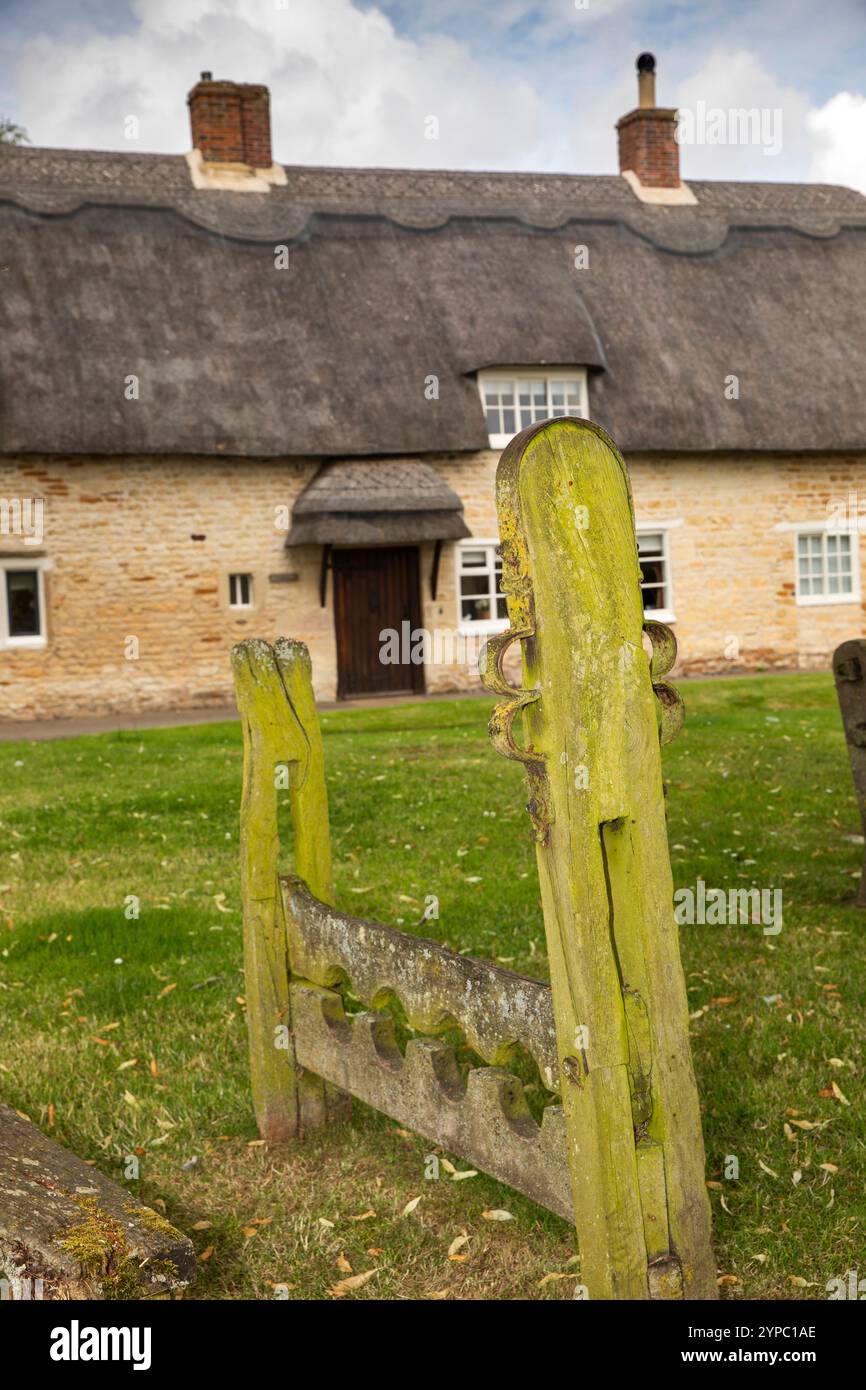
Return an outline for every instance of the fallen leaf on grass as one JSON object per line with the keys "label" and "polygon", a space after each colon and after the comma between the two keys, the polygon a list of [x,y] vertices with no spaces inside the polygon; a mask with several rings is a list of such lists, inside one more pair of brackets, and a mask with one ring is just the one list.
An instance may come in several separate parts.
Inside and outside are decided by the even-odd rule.
{"label": "fallen leaf on grass", "polygon": [[537,1283],[537,1287],[541,1288],[552,1282],[569,1278],[574,1278],[574,1274],[567,1272],[552,1272],[547,1274]]}
{"label": "fallen leaf on grass", "polygon": [[176,982],[168,985],[155,997],[158,999],[162,999],[172,992],[177,986]]}
{"label": "fallen leaf on grass", "polygon": [[248,1226],[242,1229],[245,1239],[250,1239],[258,1234],[258,1226]]}
{"label": "fallen leaf on grass", "polygon": [[469,1243],[469,1236],[465,1230],[451,1242],[448,1251],[448,1258],[452,1260],[464,1260],[467,1256],[458,1254],[462,1247]]}
{"label": "fallen leaf on grass", "polygon": [[355,1215],[350,1215],[348,1219],[352,1221],[359,1222],[375,1217],[375,1211],[371,1208],[362,1213]]}
{"label": "fallen leaf on grass", "polygon": [[739,1283],[739,1279],[738,1276],[731,1274],[721,1275],[717,1280],[717,1285],[719,1286],[734,1285]]}
{"label": "fallen leaf on grass", "polygon": [[119,1064],[117,1070],[121,1071],[137,1065],[138,1059],[136,1058],[132,1058]]}
{"label": "fallen leaf on grass", "polygon": [[778,1178],[778,1174],[773,1170],[766,1165],[762,1160],[758,1160],[759,1166],[762,1170],[774,1178]]}
{"label": "fallen leaf on grass", "polygon": [[408,1202],[404,1207],[400,1215],[404,1217],[412,1213],[418,1206],[421,1200],[421,1196],[419,1195]]}
{"label": "fallen leaf on grass", "polygon": [[513,1214],[504,1209],[488,1209],[481,1212],[483,1218],[490,1221],[502,1222],[514,1220]]}
{"label": "fallen leaf on grass", "polygon": [[375,1268],[339,1281],[328,1290],[333,1297],[341,1297],[347,1293],[352,1292],[363,1287],[379,1270]]}
{"label": "fallen leaf on grass", "polygon": [[791,1123],[798,1128],[805,1130],[811,1130],[819,1127],[816,1123],[805,1120],[799,1120],[795,1119]]}
{"label": "fallen leaf on grass", "polygon": [[831,1087],[834,1098],[838,1100],[842,1104],[850,1106],[850,1103],[840,1089],[835,1081],[832,1081]]}
{"label": "fallen leaf on grass", "polygon": [[201,1220],[201,1221],[194,1223],[191,1229],[194,1230],[203,1230],[211,1228],[212,1222],[205,1220]]}
{"label": "fallen leaf on grass", "polygon": [[839,1171],[838,1166],[830,1162],[826,1162],[818,1165],[819,1168],[831,1174],[835,1174]]}
{"label": "fallen leaf on grass", "polygon": [[807,1281],[802,1276],[794,1275],[788,1276],[787,1282],[793,1286],[800,1288],[817,1287],[816,1281]]}
{"label": "fallen leaf on grass", "polygon": [[477,1170],[458,1170],[451,1173],[451,1181],[457,1181],[473,1178],[478,1175]]}
{"label": "fallen leaf on grass", "polygon": [[202,1262],[209,1260],[213,1254],[215,1247],[211,1244],[196,1258]]}
{"label": "fallen leaf on grass", "polygon": [[353,1274],[352,1266],[346,1258],[344,1254],[341,1252],[336,1261],[336,1266],[342,1273],[349,1274]]}
{"label": "fallen leaf on grass", "polygon": [[214,896],[214,903],[218,910],[225,913],[229,913],[231,909],[225,905],[225,893],[219,893]]}
{"label": "fallen leaf on grass", "polygon": [[710,1004],[717,1007],[721,1007],[729,1005],[736,1002],[737,996],[733,995],[726,996],[720,996],[710,1000]]}

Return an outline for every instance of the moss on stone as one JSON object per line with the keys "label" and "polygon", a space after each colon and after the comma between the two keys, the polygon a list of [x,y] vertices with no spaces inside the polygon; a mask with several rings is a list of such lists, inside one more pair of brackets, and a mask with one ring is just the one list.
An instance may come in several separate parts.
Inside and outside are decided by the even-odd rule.
{"label": "moss on stone", "polygon": [[124,1207],[125,1211],[135,1218],[140,1224],[155,1232],[165,1235],[171,1238],[177,1238],[178,1232],[167,1220],[149,1207],[129,1204]]}
{"label": "moss on stone", "polygon": [[[154,1284],[162,1282],[172,1286],[178,1283],[178,1271],[170,1259],[143,1263],[130,1253],[124,1231],[116,1219],[98,1206],[93,1197],[79,1197],[72,1193],[66,1193],[82,1210],[85,1220],[57,1236],[57,1243],[75,1259],[88,1279],[98,1284],[103,1298],[107,1300],[134,1300],[151,1291]],[[178,1233],[162,1216],[147,1207],[138,1207],[131,1203],[123,1208],[141,1224],[156,1232],[176,1238]]]}
{"label": "moss on stone", "polygon": [[57,1238],[57,1243],[75,1259],[88,1277],[98,1283],[103,1297],[108,1300],[125,1300],[138,1298],[141,1288],[141,1277],[139,1264],[129,1252],[125,1236],[118,1222],[109,1214],[100,1208],[93,1198],[79,1198],[69,1194],[85,1215],[85,1219],[79,1224],[70,1228]]}

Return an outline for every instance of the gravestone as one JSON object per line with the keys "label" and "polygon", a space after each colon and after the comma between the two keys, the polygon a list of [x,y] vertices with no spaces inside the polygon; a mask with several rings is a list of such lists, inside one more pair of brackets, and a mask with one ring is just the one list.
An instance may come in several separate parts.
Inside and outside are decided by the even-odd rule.
{"label": "gravestone", "polygon": [[[833,671],[861,823],[863,833],[866,837],[866,639],[851,639],[838,646],[833,655]],[[864,842],[864,857],[856,902],[859,907],[866,907],[866,842]]]}

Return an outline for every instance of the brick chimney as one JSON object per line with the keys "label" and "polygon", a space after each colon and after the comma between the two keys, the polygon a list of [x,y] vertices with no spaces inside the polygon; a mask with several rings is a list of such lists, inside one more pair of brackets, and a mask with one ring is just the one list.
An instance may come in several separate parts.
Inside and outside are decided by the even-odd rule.
{"label": "brick chimney", "polygon": [[193,149],[199,151],[203,161],[213,163],[242,164],[254,169],[270,169],[272,165],[269,92],[267,86],[213,80],[211,72],[202,72],[201,79],[188,94]]}
{"label": "brick chimney", "polygon": [[679,146],[676,139],[677,110],[657,107],[655,103],[655,57],[649,53],[643,53],[637,58],[638,86],[638,106],[617,122],[620,174],[632,173],[644,188],[677,189],[681,186],[679,167]]}

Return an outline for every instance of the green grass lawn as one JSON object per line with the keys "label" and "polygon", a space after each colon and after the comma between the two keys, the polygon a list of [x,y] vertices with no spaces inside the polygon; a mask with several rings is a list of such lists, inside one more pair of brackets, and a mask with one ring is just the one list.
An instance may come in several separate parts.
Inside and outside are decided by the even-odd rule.
{"label": "green grass lawn", "polygon": [[[376,1271],[354,1298],[566,1298],[574,1293],[574,1241],[568,1226],[487,1177],[424,1179],[427,1143],[358,1105],[353,1124],[293,1145],[269,1149],[255,1142],[246,1067],[237,834],[242,742],[236,725],[207,726],[0,745],[0,1096],[121,1182],[131,1154],[141,1174],[126,1185],[192,1235],[200,1257],[199,1282],[188,1298],[267,1298],[283,1283],[290,1298],[329,1298],[334,1284],[354,1273]],[[825,1298],[827,1281],[857,1267],[865,1276],[866,1150],[863,1062],[866,1004],[866,915],[852,906],[862,850],[851,838],[860,828],[831,678],[820,674],[683,682],[687,726],[664,756],[674,884],[783,889],[782,933],[766,937],[759,926],[682,926],[681,942],[692,1013],[692,1043],[702,1102],[716,1248],[724,1297]],[[323,715],[338,903],[345,910],[411,929],[429,893],[439,898],[440,916],[423,933],[528,974],[546,975],[544,935],[520,770],[494,754],[486,739],[486,698]],[[484,1219],[492,1207],[511,1211],[510,1223]],[[123,915],[131,894],[141,900],[138,920]],[[725,1176],[728,1155],[739,1161],[738,1181]]]}

